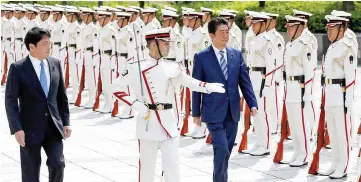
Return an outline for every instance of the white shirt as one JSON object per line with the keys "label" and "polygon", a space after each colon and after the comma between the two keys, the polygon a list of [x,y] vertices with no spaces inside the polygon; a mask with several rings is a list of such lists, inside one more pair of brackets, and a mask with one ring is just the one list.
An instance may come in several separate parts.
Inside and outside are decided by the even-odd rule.
{"label": "white shirt", "polygon": [[[41,68],[40,63],[42,62],[38,59],[33,57],[29,54],[29,57],[33,66],[34,69],[38,77],[40,83],[40,76]],[[43,60],[44,64],[44,67],[47,80],[47,86],[49,92],[50,84],[50,78],[49,65],[47,60],[45,59]]]}
{"label": "white shirt", "polygon": [[[221,54],[219,52],[222,50],[217,49],[212,43],[212,46],[215,52],[215,54],[217,58],[220,65],[221,65],[221,61],[220,63],[221,59]],[[224,57],[224,58],[227,64],[228,64],[227,57],[227,52],[225,47],[222,51],[225,52],[223,53]]]}

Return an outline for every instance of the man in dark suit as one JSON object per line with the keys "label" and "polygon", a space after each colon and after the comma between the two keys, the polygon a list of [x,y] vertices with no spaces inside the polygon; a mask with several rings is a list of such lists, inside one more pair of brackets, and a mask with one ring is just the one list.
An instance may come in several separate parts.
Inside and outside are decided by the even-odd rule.
{"label": "man in dark suit", "polygon": [[213,18],[208,25],[209,34],[213,42],[211,46],[200,52],[194,55],[194,60],[193,77],[199,80],[211,83],[223,83],[226,91],[225,93],[202,94],[197,92],[193,92],[192,101],[192,115],[195,123],[206,122],[212,141],[214,153],[214,163],[213,182],[227,182],[227,176],[228,161],[230,156],[237,132],[238,121],[240,120],[240,94],[238,88],[240,88],[253,116],[257,114],[257,102],[248,73],[245,63],[243,60],[241,52],[232,48],[226,47],[229,37],[229,30],[226,19],[221,18]]}
{"label": "man in dark suit", "polygon": [[5,96],[5,106],[11,134],[15,134],[16,139],[20,146],[22,177],[22,182],[39,182],[41,159],[41,147],[43,147],[47,155],[47,164],[49,171],[49,181],[54,182],[63,182],[63,177],[65,164],[64,160],[62,139],[68,138],[71,133],[69,118],[69,113],[68,102],[59,60],[49,57],[50,51],[50,31],[41,28],[35,27],[27,32],[25,39],[25,45],[29,52],[27,57],[16,62],[10,66],[6,87]]}

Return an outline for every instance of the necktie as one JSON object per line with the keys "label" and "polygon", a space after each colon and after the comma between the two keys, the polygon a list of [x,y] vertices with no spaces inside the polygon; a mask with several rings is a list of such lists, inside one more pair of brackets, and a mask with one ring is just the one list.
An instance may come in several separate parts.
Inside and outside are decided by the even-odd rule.
{"label": "necktie", "polygon": [[44,63],[43,60],[40,64],[41,68],[40,73],[40,82],[43,90],[47,98],[48,94],[47,79],[44,67]]}
{"label": "necktie", "polygon": [[219,53],[221,56],[220,61],[220,65],[223,73],[227,81],[228,77],[228,72],[227,63],[224,57],[224,51],[219,51]]}

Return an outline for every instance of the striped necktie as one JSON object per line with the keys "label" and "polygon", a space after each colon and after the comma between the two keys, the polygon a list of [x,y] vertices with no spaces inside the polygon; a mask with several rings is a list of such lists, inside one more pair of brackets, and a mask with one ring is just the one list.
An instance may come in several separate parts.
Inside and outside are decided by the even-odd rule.
{"label": "striped necktie", "polygon": [[219,51],[220,57],[221,55],[220,61],[220,65],[223,73],[227,81],[228,77],[228,70],[227,63],[224,57],[224,51]]}

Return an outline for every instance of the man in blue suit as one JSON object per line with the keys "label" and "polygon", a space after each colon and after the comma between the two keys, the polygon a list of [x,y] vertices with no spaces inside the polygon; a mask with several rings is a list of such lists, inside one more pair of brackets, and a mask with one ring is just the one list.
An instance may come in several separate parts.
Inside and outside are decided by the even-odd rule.
{"label": "man in blue suit", "polygon": [[214,153],[214,163],[213,182],[227,182],[227,176],[228,161],[230,156],[237,132],[238,122],[240,119],[240,97],[239,88],[240,88],[247,103],[251,110],[252,117],[257,114],[257,102],[248,73],[244,60],[240,51],[226,47],[229,39],[229,28],[226,20],[218,17],[211,20],[208,26],[209,34],[213,42],[211,46],[194,55],[194,66],[192,76],[199,80],[211,83],[223,83],[226,91],[225,93],[202,94],[197,92],[193,92],[192,101],[192,115],[195,123],[206,122],[212,141]]}
{"label": "man in blue suit", "polygon": [[68,101],[64,84],[60,62],[56,59],[49,56],[51,44],[49,40],[51,36],[49,31],[38,27],[35,27],[27,32],[24,42],[26,47],[29,52],[28,56],[11,64],[8,76],[5,93],[5,106],[11,134],[14,134],[17,141],[20,146],[20,153],[22,177],[22,182],[39,182],[41,159],[41,147],[43,147],[47,156],[47,164],[49,172],[49,182],[63,182],[65,162],[63,152],[63,146],[62,139],[67,138],[71,135]]}

